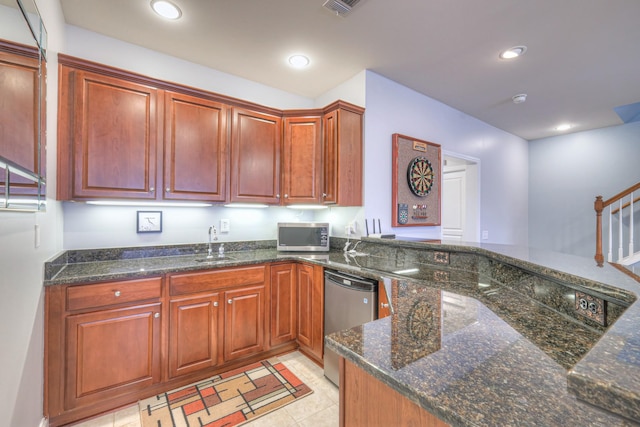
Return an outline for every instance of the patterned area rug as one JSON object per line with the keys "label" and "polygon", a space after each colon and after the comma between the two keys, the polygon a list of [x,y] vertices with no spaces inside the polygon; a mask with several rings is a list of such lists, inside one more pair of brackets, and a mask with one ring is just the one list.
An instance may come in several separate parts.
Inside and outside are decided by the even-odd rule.
{"label": "patterned area rug", "polygon": [[285,367],[276,357],[215,376],[206,380],[146,399],[139,402],[142,423],[143,427],[228,427],[242,424],[288,404],[314,392]]}

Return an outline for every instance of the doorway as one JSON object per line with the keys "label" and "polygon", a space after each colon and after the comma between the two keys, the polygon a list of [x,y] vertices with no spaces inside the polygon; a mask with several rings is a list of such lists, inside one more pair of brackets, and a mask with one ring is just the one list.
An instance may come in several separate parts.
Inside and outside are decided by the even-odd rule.
{"label": "doorway", "polygon": [[477,159],[452,153],[445,152],[443,160],[442,201],[441,235],[443,240],[462,242],[480,242],[480,196],[479,177],[480,161]]}

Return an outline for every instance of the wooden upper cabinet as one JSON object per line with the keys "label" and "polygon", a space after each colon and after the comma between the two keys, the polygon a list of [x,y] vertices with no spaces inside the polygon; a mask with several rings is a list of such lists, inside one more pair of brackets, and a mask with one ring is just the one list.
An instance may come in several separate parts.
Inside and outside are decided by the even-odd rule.
{"label": "wooden upper cabinet", "polygon": [[321,180],[322,176],[321,163],[322,153],[321,149],[322,119],[319,115],[308,117],[285,117],[284,122],[284,138],[282,158],[282,192],[283,204],[296,204],[300,203],[315,204],[322,202]]}
{"label": "wooden upper cabinet", "polygon": [[227,143],[227,107],[223,104],[204,99],[167,91],[165,95],[164,170],[164,199],[191,200],[218,202],[224,202],[226,197]]}
{"label": "wooden upper cabinet", "polygon": [[[44,88],[42,88],[42,99],[39,93],[39,64],[37,53],[26,47],[17,46],[11,43],[0,42],[0,155],[10,161],[33,173],[44,175],[44,138],[39,145],[38,110],[40,103],[44,103]],[[37,183],[17,175],[11,174],[10,179],[12,193],[24,194],[37,189]],[[4,169],[0,169],[0,187],[4,192],[5,173]],[[42,166],[42,171],[38,168],[39,162]],[[42,162],[38,161],[42,155]],[[44,135],[44,125],[43,132],[39,135]]]}
{"label": "wooden upper cabinet", "polygon": [[324,174],[323,182],[323,196],[325,204],[336,204],[342,206],[361,206],[363,201],[362,193],[363,189],[363,126],[362,117],[365,109],[338,101],[327,108],[323,121],[324,138],[323,145]]}
{"label": "wooden upper cabinet", "polygon": [[72,86],[64,89],[74,91],[71,99],[73,103],[69,118],[72,129],[71,133],[73,142],[71,154],[59,150],[59,156],[73,156],[70,173],[73,181],[71,198],[92,198],[96,197],[119,198],[156,199],[156,191],[157,108],[158,102],[157,90],[151,87],[84,71],[72,71],[69,80]]}
{"label": "wooden upper cabinet", "polygon": [[272,204],[279,204],[280,194],[279,182],[280,178],[280,153],[281,149],[282,121],[280,117],[237,108],[233,108],[230,181],[231,193],[230,202],[252,202]]}

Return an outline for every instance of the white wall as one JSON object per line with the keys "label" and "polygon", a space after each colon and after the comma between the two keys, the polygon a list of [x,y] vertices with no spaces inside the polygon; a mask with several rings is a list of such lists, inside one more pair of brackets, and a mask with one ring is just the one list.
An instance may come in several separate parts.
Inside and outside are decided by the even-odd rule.
{"label": "white wall", "polygon": [[[47,145],[49,155],[47,159],[48,180],[47,211],[43,213],[14,213],[0,212],[0,295],[0,340],[3,346],[0,355],[0,423],[12,427],[35,427],[41,422],[43,412],[44,292],[42,285],[44,262],[61,249],[61,215],[59,205],[51,198],[55,193],[55,168],[57,89],[57,64],[54,57],[48,64],[47,109]],[[63,43],[62,15],[58,1],[36,1],[49,31],[49,53],[55,53]],[[14,18],[3,9],[0,13],[0,28],[8,28],[5,18],[20,23],[20,18]],[[35,248],[35,224],[40,225],[41,247]]]}
{"label": "white wall", "polygon": [[606,200],[640,181],[640,121],[623,125],[535,140],[529,143],[529,238],[530,246],[561,252],[590,257],[595,255],[595,221],[594,200],[599,194]]}
{"label": "white wall", "polygon": [[381,218],[383,232],[393,232],[400,236],[411,236],[436,239],[440,239],[440,227],[391,227],[392,134],[398,133],[439,144],[445,151],[479,159],[481,163],[481,230],[489,231],[489,239],[484,242],[527,245],[528,197],[528,162],[527,141],[489,125],[437,101],[409,89],[371,71],[366,73],[365,151],[365,217],[370,218]]}

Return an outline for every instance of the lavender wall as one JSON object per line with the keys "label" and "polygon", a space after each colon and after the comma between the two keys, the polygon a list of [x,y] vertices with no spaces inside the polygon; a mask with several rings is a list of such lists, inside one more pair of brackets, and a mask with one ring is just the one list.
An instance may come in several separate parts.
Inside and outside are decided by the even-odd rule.
{"label": "lavender wall", "polygon": [[[593,205],[596,196],[601,195],[606,200],[640,181],[640,121],[629,124],[535,140],[529,142],[529,240],[530,246],[588,257],[593,257],[595,253],[595,213]],[[640,240],[640,227],[636,226],[636,251]],[[640,214],[636,211],[635,221],[640,220]]]}
{"label": "lavender wall", "polygon": [[391,207],[392,133],[398,133],[440,144],[443,151],[480,159],[481,229],[489,232],[489,239],[484,242],[523,245],[527,245],[528,199],[528,160],[527,141],[491,126],[435,100],[411,90],[371,71],[366,72],[365,151],[365,218],[381,218],[383,232],[391,231],[398,235],[440,239],[440,227],[401,227],[391,228]]}

